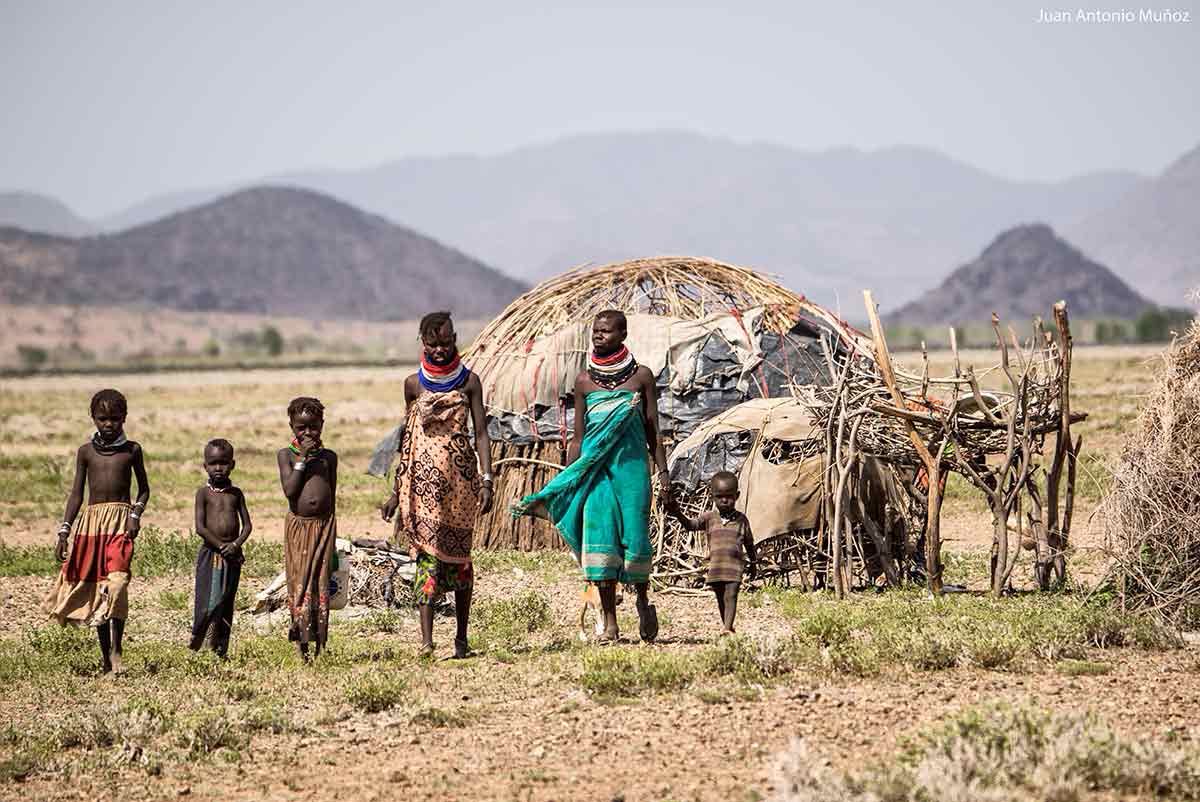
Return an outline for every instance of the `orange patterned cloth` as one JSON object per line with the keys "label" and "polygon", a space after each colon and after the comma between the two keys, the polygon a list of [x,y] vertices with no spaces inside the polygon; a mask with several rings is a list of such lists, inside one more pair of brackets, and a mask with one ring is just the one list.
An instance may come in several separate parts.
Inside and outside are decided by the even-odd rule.
{"label": "orange patterned cloth", "polygon": [[402,546],[407,542],[446,563],[469,563],[478,499],[482,484],[478,471],[475,451],[467,434],[468,401],[463,391],[424,392],[410,406],[399,450],[399,463],[396,469],[395,489],[399,500],[395,528],[397,542]]}

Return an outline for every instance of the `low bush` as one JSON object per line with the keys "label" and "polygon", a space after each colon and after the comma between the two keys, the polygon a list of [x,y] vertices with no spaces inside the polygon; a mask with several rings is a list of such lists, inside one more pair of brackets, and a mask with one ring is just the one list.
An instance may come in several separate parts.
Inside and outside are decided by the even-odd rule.
{"label": "low bush", "polygon": [[404,702],[408,696],[408,683],[403,677],[394,675],[377,676],[367,675],[352,682],[346,690],[345,700],[355,708],[363,712],[373,714],[390,709]]}
{"label": "low bush", "polygon": [[1068,801],[1089,798],[1127,798],[1133,794],[1175,799],[1200,799],[1200,754],[1153,742],[1125,740],[1092,715],[1056,714],[996,704],[969,709],[907,739],[899,754],[876,762],[877,769],[835,771],[799,738],[776,760],[776,785],[780,802],[815,802],[836,799],[845,802],[879,802],[883,800],[994,800],[998,802]]}

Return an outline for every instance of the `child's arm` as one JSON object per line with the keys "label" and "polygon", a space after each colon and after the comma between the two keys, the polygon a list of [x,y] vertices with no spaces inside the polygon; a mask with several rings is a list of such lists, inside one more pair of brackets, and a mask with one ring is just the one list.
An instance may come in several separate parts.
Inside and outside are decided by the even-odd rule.
{"label": "child's arm", "polygon": [[138,495],[131,509],[127,523],[126,532],[129,538],[135,538],[140,530],[140,517],[145,511],[150,494],[150,488],[144,462],[144,453],[140,445],[134,444],[132,451],[132,466],[139,490]]}
{"label": "child's arm", "polygon": [[696,531],[705,528],[706,522],[706,514],[703,513],[699,516],[695,518],[690,518],[684,515],[673,495],[669,493],[665,495],[665,508],[681,525],[685,530],[692,531]]}
{"label": "child's arm", "polygon": [[253,526],[244,493],[239,490],[238,495],[239,508],[238,511],[241,524],[241,529],[238,537],[235,541],[239,548],[243,546],[252,532]]}
{"label": "child's arm", "polygon": [[280,450],[277,455],[277,461],[280,477],[281,486],[286,498],[291,501],[297,498],[303,488],[305,476],[305,469],[296,470],[292,461],[294,456],[290,450],[285,448]]}
{"label": "child's arm", "polygon": [[476,374],[472,373],[467,382],[466,388],[471,410],[475,439],[475,446],[481,473],[489,477],[488,481],[484,482],[479,499],[479,512],[484,515],[490,511],[493,499],[493,489],[490,477],[492,469],[490,450],[490,438],[488,433],[483,401],[483,392],[481,383]]}
{"label": "child's arm", "polygon": [[749,576],[751,580],[756,579],[757,569],[757,557],[754,539],[748,519],[743,516],[742,538],[743,536],[743,546],[747,556],[749,564]]}
{"label": "child's arm", "polygon": [[67,544],[70,533],[71,526],[82,505],[87,468],[84,446],[77,451],[75,473],[65,507],[63,519],[59,527],[56,550],[56,557],[61,562],[67,560]]}
{"label": "child's arm", "polygon": [[220,552],[224,544],[219,541],[208,531],[206,523],[207,503],[207,487],[202,487],[197,490],[195,501],[194,531],[212,549]]}

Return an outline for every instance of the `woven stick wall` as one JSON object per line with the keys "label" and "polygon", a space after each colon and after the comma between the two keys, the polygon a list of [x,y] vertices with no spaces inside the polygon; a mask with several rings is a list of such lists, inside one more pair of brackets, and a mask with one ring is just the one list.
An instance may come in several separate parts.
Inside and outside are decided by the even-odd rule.
{"label": "woven stick wall", "polygon": [[[716,313],[741,312],[758,307],[765,308],[763,328],[781,334],[789,330],[801,314],[814,319],[838,333],[848,347],[866,356],[871,352],[871,340],[827,310],[751,269],[704,258],[690,257],[656,257],[591,268],[579,268],[543,282],[515,300],[477,336],[463,357],[483,382],[489,414],[527,414],[528,400],[522,393],[510,398],[488,393],[489,379],[500,372],[523,367],[534,342],[581,321],[590,321],[600,310],[609,309],[694,320]],[[547,484],[565,459],[565,431],[529,443],[493,442],[495,501],[492,513],[480,517],[476,527],[476,545],[485,548],[514,548],[524,550],[562,548],[561,539],[550,524],[528,517],[513,520],[508,509],[512,503]],[[575,376],[561,375],[561,395],[571,392]]]}

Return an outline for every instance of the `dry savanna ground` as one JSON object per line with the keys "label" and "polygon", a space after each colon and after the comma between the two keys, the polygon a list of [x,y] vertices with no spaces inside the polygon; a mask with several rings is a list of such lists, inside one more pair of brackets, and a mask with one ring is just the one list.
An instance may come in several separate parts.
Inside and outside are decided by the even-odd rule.
{"label": "dry savanna ground", "polygon": [[[972,590],[934,600],[916,588],[837,601],[828,595],[775,587],[744,594],[735,638],[720,640],[714,604],[707,598],[657,593],[663,636],[653,647],[638,644],[632,604],[620,608],[626,642],[613,648],[583,644],[575,633],[580,583],[564,554],[478,554],[472,659],[448,661],[453,619],[437,619],[438,657],[418,659],[414,612],[348,609],[335,614],[330,652],[313,667],[296,659],[279,619],[239,615],[228,662],[187,651],[195,543],[188,527],[204,441],[222,435],[238,446],[236,480],[247,493],[255,525],[242,592],[246,601],[280,569],[282,504],[273,455],[288,439],[284,408],[295,394],[317,394],[328,406],[326,443],[340,453],[339,526],[343,537],[384,537],[389,529],[374,513],[386,486],[363,473],[370,450],[401,414],[400,370],[352,369],[7,380],[0,392],[0,697],[0,799],[388,799],[407,794],[447,800],[1068,799],[1200,798],[1200,768],[1193,750],[1200,704],[1200,657],[1182,636],[1109,609],[1103,579],[1102,524],[1092,513],[1154,370],[1153,351],[1109,348],[1077,351],[1075,403],[1092,417],[1080,427],[1085,453],[1071,587],[1054,595],[1025,592],[997,600],[983,596],[990,522],[984,506],[959,482],[952,483],[945,521],[948,579]],[[50,550],[70,475],[72,451],[90,432],[86,401],[95,389],[113,383],[130,396],[129,434],[145,446],[153,494],[136,560],[124,677],[102,676],[90,633],[46,626],[37,608],[57,569]],[[1026,565],[1017,569],[1022,590],[1030,584]]]}

